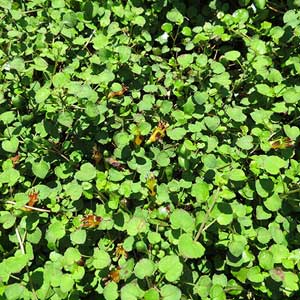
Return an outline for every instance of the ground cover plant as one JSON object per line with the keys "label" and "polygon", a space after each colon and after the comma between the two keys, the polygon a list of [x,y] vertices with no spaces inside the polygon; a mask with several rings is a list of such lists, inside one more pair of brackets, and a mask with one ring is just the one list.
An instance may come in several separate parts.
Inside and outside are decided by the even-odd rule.
{"label": "ground cover plant", "polygon": [[0,299],[103,299],[107,300],[252,299],[299,299],[300,240],[299,199],[299,147],[300,1],[296,0],[185,1],[157,0],[106,1],[90,0],[0,0],[0,59],[1,65],[0,104],[0,191]]}

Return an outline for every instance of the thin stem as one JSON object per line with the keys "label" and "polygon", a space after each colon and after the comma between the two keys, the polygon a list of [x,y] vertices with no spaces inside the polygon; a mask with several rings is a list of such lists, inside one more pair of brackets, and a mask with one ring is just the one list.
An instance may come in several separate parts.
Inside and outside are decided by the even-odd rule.
{"label": "thin stem", "polygon": [[25,251],[23,242],[20,235],[19,231],[17,227],[15,227],[15,230],[17,238],[20,248],[22,254],[25,255]]}
{"label": "thin stem", "polygon": [[207,211],[202,222],[198,231],[194,239],[194,242],[196,242],[199,238],[204,230],[206,223],[207,222],[211,212],[214,207],[215,203],[216,204],[220,190],[220,188],[219,186],[216,192],[211,205]]}
{"label": "thin stem", "polygon": [[[16,225],[15,230],[17,238],[20,248],[22,254],[24,255],[26,254],[25,252],[24,245],[24,241],[22,241],[19,231],[17,227]],[[31,290],[35,300],[38,300],[38,298],[36,294],[36,292],[34,288],[33,283],[31,278],[29,268],[27,263],[26,265],[26,269],[28,276],[31,288]]]}
{"label": "thin stem", "polygon": [[93,30],[93,31],[84,45],[82,49],[85,49],[90,42],[92,38],[96,31],[96,29]]}
{"label": "thin stem", "polygon": [[[31,209],[29,210],[33,210],[41,212],[46,212],[50,213],[52,211],[47,209],[37,208],[32,206],[26,205],[22,206],[25,208]],[[10,201],[6,201],[7,205],[8,204],[16,205],[16,202],[12,201],[8,200]]]}

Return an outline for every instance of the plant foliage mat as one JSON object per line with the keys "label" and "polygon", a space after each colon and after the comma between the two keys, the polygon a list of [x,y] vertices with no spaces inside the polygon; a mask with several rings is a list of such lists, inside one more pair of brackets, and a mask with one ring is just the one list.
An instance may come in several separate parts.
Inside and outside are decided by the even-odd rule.
{"label": "plant foliage mat", "polygon": [[52,299],[159,300],[200,299],[204,300],[245,299],[299,299],[300,239],[299,201],[300,49],[300,0],[295,0],[185,1],[157,0],[105,1],[87,0],[0,0],[0,60],[1,64],[0,107],[0,190],[0,299]]}

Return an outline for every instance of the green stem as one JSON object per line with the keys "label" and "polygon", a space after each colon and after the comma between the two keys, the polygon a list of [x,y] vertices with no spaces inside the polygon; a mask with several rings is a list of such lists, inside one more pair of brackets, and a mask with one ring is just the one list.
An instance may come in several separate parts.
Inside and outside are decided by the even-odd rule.
{"label": "green stem", "polygon": [[204,230],[205,225],[208,220],[212,210],[214,207],[218,199],[218,196],[220,191],[220,187],[219,186],[216,192],[211,205],[207,211],[202,222],[198,231],[194,239],[194,242],[196,242],[199,238]]}

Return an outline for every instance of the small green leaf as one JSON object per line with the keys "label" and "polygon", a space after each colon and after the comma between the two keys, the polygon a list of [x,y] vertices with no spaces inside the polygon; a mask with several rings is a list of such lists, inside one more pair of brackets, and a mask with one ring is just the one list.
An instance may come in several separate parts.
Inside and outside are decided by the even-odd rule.
{"label": "small green leaf", "polygon": [[121,64],[122,63],[124,63],[128,61],[131,55],[131,48],[127,46],[120,46],[116,48],[116,50],[119,54]]}
{"label": "small green leaf", "polygon": [[271,235],[269,231],[267,231],[269,230],[263,227],[261,227],[257,229],[257,239],[260,243],[265,244],[269,243],[269,242],[271,239]]}
{"label": "small green leaf", "polygon": [[226,52],[224,55],[226,59],[230,61],[234,61],[237,60],[240,56],[241,55],[239,51],[233,50]]}
{"label": "small green leaf", "polygon": [[143,295],[144,295],[144,291],[139,287],[137,282],[135,281],[133,281],[125,285],[121,288],[121,299],[124,300],[133,300],[142,299]]}
{"label": "small green leaf", "polygon": [[190,54],[183,54],[179,56],[178,56],[177,60],[180,66],[184,69],[188,67],[190,67],[193,62],[193,56]]}
{"label": "small green leaf", "polygon": [[161,295],[161,300],[180,300],[182,294],[180,289],[175,286],[168,284],[162,287],[160,291]]}
{"label": "small green leaf", "polygon": [[96,168],[90,163],[86,163],[82,165],[81,164],[80,170],[75,173],[75,178],[80,181],[89,181],[95,178],[96,176]]}
{"label": "small green leaf", "polygon": [[229,179],[233,181],[243,181],[247,179],[247,178],[243,170],[239,169],[234,169],[230,171],[229,175]]}
{"label": "small green leaf", "polygon": [[171,128],[167,129],[167,135],[173,140],[178,141],[176,140],[180,140],[186,135],[186,131],[185,129],[181,127],[176,127],[178,128]]}
{"label": "small green leaf", "polygon": [[45,87],[41,87],[36,93],[35,98],[37,102],[38,103],[42,103],[50,96],[51,92],[51,90],[49,88]]}
{"label": "small green leaf", "polygon": [[16,218],[17,217],[8,212],[2,212],[2,214],[0,216],[0,222],[2,225],[4,229],[8,229],[12,227],[15,224]]}
{"label": "small green leaf", "polygon": [[65,233],[65,226],[60,222],[56,220],[54,220],[54,222],[49,226],[47,231],[46,234],[46,239],[47,239],[49,244],[52,244],[64,237]]}
{"label": "small green leaf", "polygon": [[159,300],[160,298],[159,292],[154,288],[150,288],[152,289],[147,290],[144,295],[144,300]]}
{"label": "small green leaf", "polygon": [[20,175],[19,171],[13,168],[9,168],[0,173],[0,183],[8,183],[10,187],[11,186],[15,185],[18,181],[20,177]]}
{"label": "small green leaf", "polygon": [[204,120],[206,127],[212,131],[213,132],[215,132],[219,126],[220,125],[220,121],[219,117],[215,116],[213,117],[205,117]]}
{"label": "small green leaf", "polygon": [[119,298],[118,288],[118,284],[116,282],[112,281],[109,281],[105,286],[103,290],[103,293],[105,300],[115,300]]}
{"label": "small green leaf", "polygon": [[258,256],[258,258],[259,264],[262,269],[269,270],[273,269],[274,266],[273,255],[270,251],[266,250],[261,250]]}
{"label": "small green leaf", "polygon": [[175,8],[174,8],[168,12],[166,16],[169,21],[178,24],[176,25],[181,25],[183,23],[184,19],[183,15]]}
{"label": "small green leaf", "polygon": [[203,256],[205,252],[205,249],[199,242],[193,241],[192,237],[188,234],[182,234],[179,239],[178,242],[179,253],[184,257],[189,258],[199,258]]}
{"label": "small green leaf", "polygon": [[273,194],[272,196],[268,198],[263,202],[265,207],[269,210],[272,211],[277,211],[281,208],[282,204],[282,198],[277,194]]}
{"label": "small green leaf", "polygon": [[38,162],[32,162],[32,170],[33,174],[39,178],[44,179],[47,175],[50,169],[50,164],[47,162],[43,160],[42,160]]}
{"label": "small green leaf", "polygon": [[144,259],[146,258],[142,259],[136,263],[134,270],[135,275],[140,279],[144,279],[146,277],[152,276],[155,270],[155,264],[149,259]]}
{"label": "small green leaf", "polygon": [[113,72],[109,70],[104,70],[103,72],[99,74],[98,78],[99,78],[100,83],[107,84],[114,80],[115,78],[115,76]]}
{"label": "small green leaf", "polygon": [[13,300],[22,299],[22,297],[25,291],[25,287],[23,285],[16,283],[12,284],[11,284],[7,286],[6,286],[5,290],[5,294],[6,298],[5,299]]}
{"label": "small green leaf", "polygon": [[278,156],[270,155],[271,156],[267,156],[264,162],[264,167],[267,172],[273,175],[279,174],[280,173],[280,169],[286,167],[287,163],[286,161],[279,157]]}
{"label": "small green leaf", "polygon": [[239,147],[244,150],[248,150],[252,149],[254,145],[253,144],[253,137],[249,135],[248,135],[238,138],[236,143],[238,147]]}
{"label": "small green leaf", "polygon": [[127,231],[130,236],[133,236],[139,234],[137,233],[146,232],[147,230],[147,224],[144,218],[139,217],[135,216],[127,223]]}
{"label": "small green leaf", "polygon": [[12,153],[16,153],[18,149],[19,145],[19,141],[16,136],[12,136],[11,139],[7,140],[4,140],[2,143],[2,147],[4,151]]}
{"label": "small green leaf", "polygon": [[[0,7],[4,8],[5,9],[10,10],[12,5],[12,0],[0,0]],[[9,297],[8,299],[10,299]]]}
{"label": "small green leaf", "polygon": [[182,229],[186,232],[191,232],[194,230],[195,226],[195,221],[193,217],[186,211],[182,209],[175,209],[170,216],[171,226],[174,229]]}
{"label": "small green leaf", "polygon": [[243,113],[243,109],[240,107],[237,106],[233,107],[228,107],[226,110],[226,112],[230,118],[236,122],[244,122],[247,118],[247,116]]}
{"label": "small green leaf", "polygon": [[183,270],[183,266],[180,261],[177,255],[169,255],[164,257],[160,260],[160,261],[158,265],[159,270],[163,273],[165,273],[165,275],[166,279],[170,282],[173,282],[179,279],[181,275]]}
{"label": "small green leaf", "polygon": [[63,112],[59,113],[58,118],[58,122],[62,125],[66,127],[71,128],[73,123],[73,114],[70,112],[64,111],[66,112]]}
{"label": "small green leaf", "polygon": [[62,292],[66,293],[72,290],[74,284],[74,280],[73,279],[69,274],[63,274],[61,277],[60,283],[60,287],[62,291]]}
{"label": "small green leaf", "polygon": [[162,151],[158,153],[156,157],[156,161],[159,166],[164,167],[168,166],[170,164],[170,160],[167,152],[163,151]]}
{"label": "small green leaf", "polygon": [[287,88],[283,94],[283,98],[286,103],[290,104],[294,104],[299,102],[300,98],[300,93],[299,89],[297,90],[294,88]]}
{"label": "small green leaf", "polygon": [[262,273],[261,272],[260,268],[257,266],[255,266],[253,267],[248,270],[247,277],[248,280],[255,283],[259,283],[263,281],[264,279],[264,277]]}
{"label": "small green leaf", "polygon": [[95,268],[98,269],[103,269],[110,265],[111,261],[110,255],[105,251],[100,249],[95,249],[94,252],[92,263]]}
{"label": "small green leaf", "polygon": [[75,231],[70,234],[70,238],[73,244],[84,244],[86,240],[86,230],[84,230],[80,229]]}
{"label": "small green leaf", "polygon": [[51,0],[51,4],[53,8],[61,8],[65,7],[65,1],[63,0]]}
{"label": "small green leaf", "polygon": [[206,182],[202,181],[200,181],[192,185],[191,194],[192,196],[196,198],[197,202],[201,202],[200,203],[207,201],[207,200],[209,196],[209,186]]}

